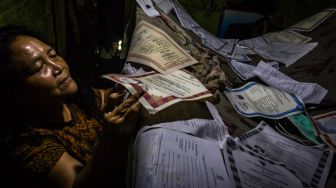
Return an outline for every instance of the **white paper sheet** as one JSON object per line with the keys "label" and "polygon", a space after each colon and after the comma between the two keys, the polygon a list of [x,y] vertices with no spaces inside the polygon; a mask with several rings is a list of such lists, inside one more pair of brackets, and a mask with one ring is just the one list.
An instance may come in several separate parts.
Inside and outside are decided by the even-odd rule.
{"label": "white paper sheet", "polygon": [[235,54],[238,55],[254,55],[255,53],[253,50],[247,47],[239,45],[239,42],[237,46],[236,45]]}
{"label": "white paper sheet", "polygon": [[153,0],[154,4],[155,2],[157,6],[166,14],[168,14],[173,8],[173,7],[170,0]]}
{"label": "white paper sheet", "polygon": [[220,148],[225,138],[228,134],[227,128],[223,122],[215,106],[209,102],[206,101],[207,106],[213,118],[214,119],[194,119],[179,121],[169,122],[156,124],[151,126],[146,126],[139,130],[138,134],[140,134],[150,129],[159,128],[163,128],[177,131],[193,135],[200,138],[207,140],[212,141],[217,143]]}
{"label": "white paper sheet", "polygon": [[263,157],[241,146],[232,139],[233,138],[228,137],[224,147],[224,151],[223,151],[226,164],[227,170],[231,183],[233,187],[250,188],[268,187],[287,188],[299,188],[303,187],[301,180],[296,176],[282,164]]}
{"label": "white paper sheet", "polygon": [[235,60],[232,60],[228,62],[230,62],[230,65],[234,71],[238,76],[244,80],[247,80],[253,78],[255,75],[253,71],[254,70],[256,66],[251,65],[246,63],[242,63]]}
{"label": "white paper sheet", "polygon": [[224,40],[217,37],[200,26],[183,8],[176,4],[176,3],[172,2],[173,7],[180,22],[182,26],[183,27],[188,30],[192,31],[194,33],[198,36],[199,36],[202,41],[203,44],[220,55],[225,56],[232,54],[234,49],[234,45],[233,45],[232,41],[238,41],[235,39]]}
{"label": "white paper sheet", "polygon": [[270,60],[274,60],[285,64],[287,67],[291,65],[312,50],[319,44],[317,43],[274,43],[268,43],[262,38],[264,37],[258,37],[254,38],[240,41],[239,44],[253,49],[254,52],[266,59]]}
{"label": "white paper sheet", "polygon": [[140,103],[151,113],[154,114],[159,111],[171,105],[181,101],[190,101],[205,98],[212,96],[211,92],[195,77],[187,71],[178,70],[170,74],[165,75],[155,72],[150,72],[140,75],[131,75],[109,74],[103,75],[104,78],[114,81],[123,85],[129,91],[133,94],[140,93],[144,92],[143,96],[139,99]]}
{"label": "white paper sheet", "polygon": [[218,146],[212,142],[183,133],[166,129],[161,129],[160,128],[150,130],[139,135],[135,151],[134,172],[135,183],[134,187],[139,188],[176,187],[206,187],[217,188],[230,187],[230,184],[220,150]]}
{"label": "white paper sheet", "polygon": [[160,13],[155,9],[151,0],[136,0],[136,1],[138,4],[146,14],[150,17],[155,17],[160,15]]}
{"label": "white paper sheet", "polygon": [[145,74],[146,72],[146,70],[145,72],[141,66],[139,69],[138,69],[133,66],[129,63],[125,63],[123,68],[122,70],[122,74],[131,75],[138,75]]}
{"label": "white paper sheet", "polygon": [[305,103],[309,103],[318,104],[323,100],[328,91],[321,86],[315,83],[309,83],[299,82],[287,76],[266,63],[260,62],[254,70],[254,74],[256,75],[262,80],[271,86],[287,92],[295,94],[301,98]]}
{"label": "white paper sheet", "polygon": [[192,31],[202,39],[202,43],[206,46],[222,56],[226,56],[232,54],[234,50],[235,44],[237,40],[235,39],[225,39],[227,40],[220,39],[201,27],[194,27]]}
{"label": "white paper sheet", "polygon": [[199,27],[199,25],[185,10],[174,2],[173,1],[171,5],[172,5],[179,20],[182,26],[183,27],[188,30],[193,30],[193,28],[198,27]]}
{"label": "white paper sheet", "polygon": [[228,98],[233,105],[237,112],[245,116],[250,117],[261,116],[266,118],[275,119],[280,119],[287,116],[294,114],[301,113],[304,109],[304,105],[300,98],[292,94],[273,88],[262,85],[255,82],[250,82],[239,88],[233,89],[226,89],[225,93]]}
{"label": "white paper sheet", "polygon": [[243,145],[257,153],[263,156],[271,159],[275,161],[281,162],[289,169],[293,170],[300,179],[307,184],[313,187],[323,188],[325,184],[330,168],[333,157],[333,152],[325,147],[322,146],[318,147],[305,146],[297,143],[286,138],[282,136],[276,132],[265,122],[261,122],[257,127],[242,135],[237,138],[238,143]]}

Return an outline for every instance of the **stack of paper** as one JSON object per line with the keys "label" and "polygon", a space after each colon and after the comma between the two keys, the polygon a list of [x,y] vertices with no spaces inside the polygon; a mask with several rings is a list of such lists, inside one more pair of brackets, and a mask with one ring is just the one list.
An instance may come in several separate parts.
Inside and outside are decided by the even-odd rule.
{"label": "stack of paper", "polygon": [[333,156],[333,152],[323,146],[312,147],[304,146],[283,137],[277,133],[264,122],[262,122],[254,129],[236,139],[231,138],[228,134],[226,127],[222,121],[215,107],[211,104],[207,103],[209,109],[213,116],[213,119],[195,119],[158,124],[153,126],[146,126],[139,131],[134,147],[133,170],[132,178],[134,187],[243,187],[323,187],[327,178]]}

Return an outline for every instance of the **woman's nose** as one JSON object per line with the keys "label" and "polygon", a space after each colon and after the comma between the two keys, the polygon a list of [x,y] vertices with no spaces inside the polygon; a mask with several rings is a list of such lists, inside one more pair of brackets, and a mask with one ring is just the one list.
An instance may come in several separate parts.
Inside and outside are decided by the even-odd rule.
{"label": "woman's nose", "polygon": [[52,68],[54,76],[55,75],[61,74],[64,68],[64,66],[63,66],[55,61],[54,61],[50,59],[48,59],[48,63],[51,68]]}
{"label": "woman's nose", "polygon": [[63,69],[64,68],[60,66],[57,68],[53,68],[53,73],[54,75],[58,75],[62,73]]}

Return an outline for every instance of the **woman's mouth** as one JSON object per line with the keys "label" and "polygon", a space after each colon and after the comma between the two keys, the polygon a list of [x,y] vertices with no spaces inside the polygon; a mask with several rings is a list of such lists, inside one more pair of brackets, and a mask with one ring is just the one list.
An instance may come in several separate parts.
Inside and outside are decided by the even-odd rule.
{"label": "woman's mouth", "polygon": [[65,88],[66,88],[70,85],[73,80],[70,75],[68,76],[63,80],[60,82],[60,88],[64,89]]}

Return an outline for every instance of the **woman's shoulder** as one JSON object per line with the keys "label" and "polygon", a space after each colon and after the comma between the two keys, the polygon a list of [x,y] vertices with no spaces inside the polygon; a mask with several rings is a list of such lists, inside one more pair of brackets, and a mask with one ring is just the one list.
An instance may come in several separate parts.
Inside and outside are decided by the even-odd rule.
{"label": "woman's shoulder", "polygon": [[8,152],[12,153],[14,149],[15,150],[18,150],[19,148],[23,148],[27,149],[41,146],[45,142],[49,141],[50,142],[57,142],[57,138],[55,134],[50,130],[45,128],[31,128],[28,126],[24,126],[26,127],[15,128],[17,129],[6,130],[1,136],[1,144]]}
{"label": "woman's shoulder", "polygon": [[34,181],[42,180],[47,175],[57,162],[65,151],[64,147],[58,142],[55,136],[51,131],[47,129],[42,129],[23,128],[19,129],[6,131],[6,133],[2,135],[1,140],[1,150],[2,154],[1,158],[6,159],[6,164],[4,167],[5,170],[9,172],[8,176],[11,177],[21,178],[30,177],[29,180]]}

